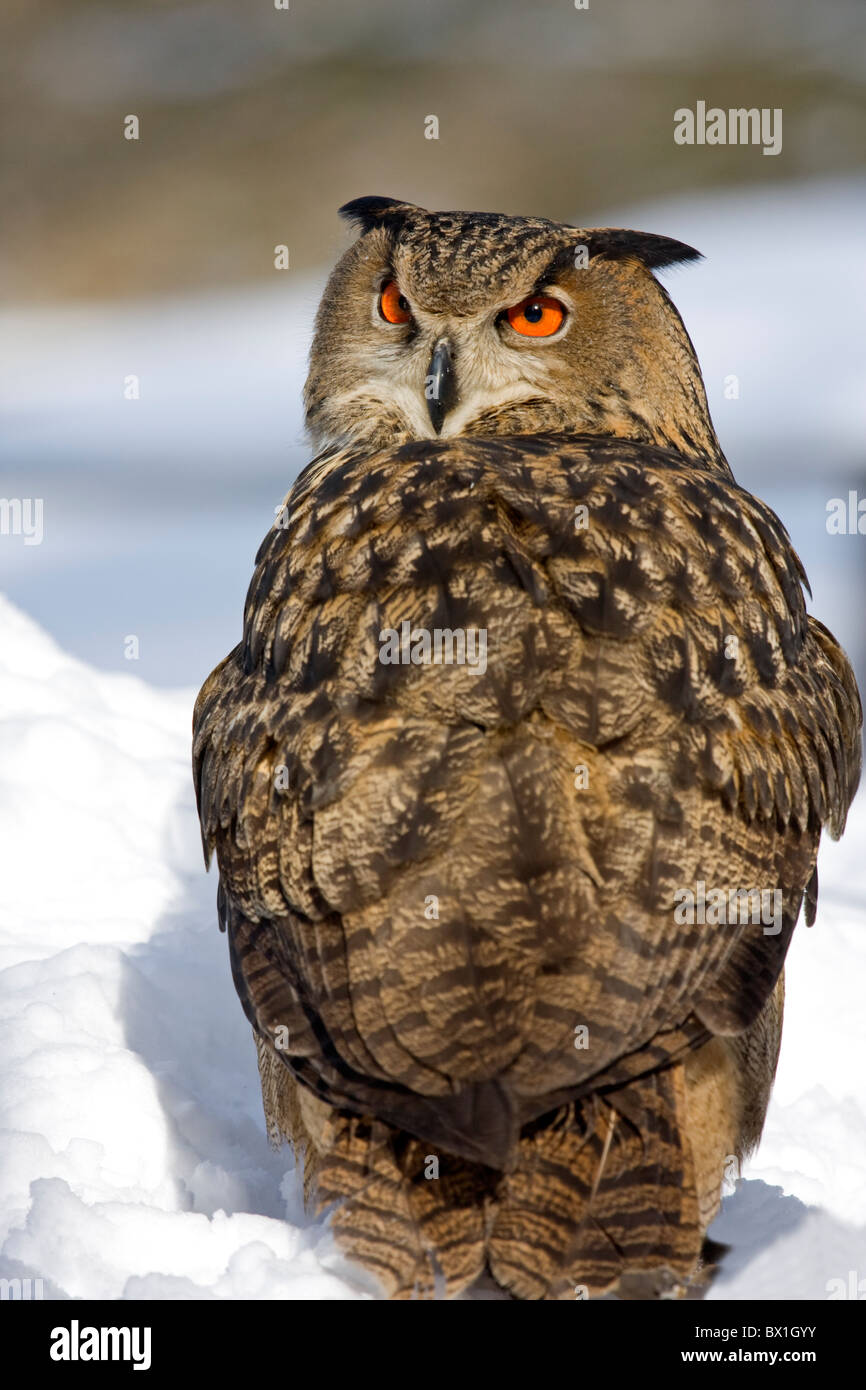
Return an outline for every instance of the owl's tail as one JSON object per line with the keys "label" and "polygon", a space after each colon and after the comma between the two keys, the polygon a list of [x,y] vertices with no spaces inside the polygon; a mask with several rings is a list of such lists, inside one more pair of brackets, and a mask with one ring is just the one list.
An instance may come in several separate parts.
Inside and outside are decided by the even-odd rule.
{"label": "owl's tail", "polygon": [[487,1243],[487,1263],[497,1283],[519,1298],[568,1300],[615,1292],[624,1297],[670,1297],[685,1290],[699,1264],[704,1235],[691,1150],[686,1138],[684,1066],[678,1065],[611,1092],[569,1105],[554,1122],[522,1136],[516,1169],[503,1176],[498,1193],[498,1210]]}
{"label": "owl's tail", "polygon": [[500,1287],[519,1299],[575,1299],[615,1292],[624,1297],[674,1296],[686,1287],[699,1265],[707,1212],[699,1197],[687,1131],[685,1070],[681,1064],[629,1083],[621,1089],[572,1103],[522,1133],[514,1167],[505,1174],[443,1153],[378,1121],[340,1115],[293,1083],[283,1067],[276,1075],[287,1094],[281,1105],[305,1153],[305,1180],[320,1210],[333,1204],[332,1227],[344,1254],[374,1273],[391,1298],[455,1297],[487,1272]]}

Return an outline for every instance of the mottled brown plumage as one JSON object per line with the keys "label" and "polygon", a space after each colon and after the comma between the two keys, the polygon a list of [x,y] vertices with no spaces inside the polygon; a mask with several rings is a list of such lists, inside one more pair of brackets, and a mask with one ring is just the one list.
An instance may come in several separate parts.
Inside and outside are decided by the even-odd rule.
{"label": "mottled brown plumage", "polygon": [[[205,851],[219,857],[221,923],[228,931],[235,984],[256,1036],[268,1130],[304,1151],[310,1197],[327,1206],[342,1244],[397,1297],[460,1293],[485,1271],[519,1298],[575,1298],[575,1291],[646,1298],[680,1291],[697,1276],[703,1235],[717,1208],[726,1165],[758,1140],[780,1045],[783,961],[804,895],[813,900],[820,827],[839,835],[859,774],[860,700],[844,653],[804,608],[799,562],[777,517],[733,481],[712,429],[695,356],[678,316],[647,267],[694,253],[662,238],[468,214],[428,214],[384,199],[351,205],[364,232],[335,272],[320,311],[307,395],[311,432],[323,451],[299,478],[261,548],[247,600],[243,641],[204,683],[194,714],[196,779]],[[381,633],[408,620],[413,630],[486,630],[486,664],[383,664]],[[677,921],[677,894],[697,885],[781,892],[779,930],[752,921],[721,925]],[[501,307],[552,286],[570,308],[567,330],[555,343],[514,344],[502,333]],[[440,432],[424,425],[424,359],[445,334],[454,357],[457,394]],[[383,275],[396,277],[414,317],[396,333],[374,320]],[[589,267],[575,268],[574,245],[590,247]]]}

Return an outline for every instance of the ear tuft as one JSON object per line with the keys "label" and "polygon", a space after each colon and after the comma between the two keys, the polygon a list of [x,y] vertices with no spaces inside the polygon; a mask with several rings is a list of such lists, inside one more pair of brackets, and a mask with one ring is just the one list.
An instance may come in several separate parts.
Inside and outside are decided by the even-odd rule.
{"label": "ear tuft", "polygon": [[339,215],[359,228],[363,234],[378,226],[392,224],[399,221],[409,211],[417,210],[416,206],[396,199],[374,195],[370,195],[352,200],[338,209]]}
{"label": "ear tuft", "polygon": [[702,254],[691,246],[674,239],[650,233],[616,228],[601,228],[589,230],[584,235],[591,256],[598,256],[605,259],[635,258],[650,269],[659,269],[673,264],[703,259]]}

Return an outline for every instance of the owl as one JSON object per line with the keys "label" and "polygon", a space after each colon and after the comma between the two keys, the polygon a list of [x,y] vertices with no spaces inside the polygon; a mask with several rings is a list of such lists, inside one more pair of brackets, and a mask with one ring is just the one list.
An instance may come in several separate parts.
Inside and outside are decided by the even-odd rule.
{"label": "owl", "polygon": [[391,198],[363,197],[340,209],[359,234],[332,273],[318,312],[304,405],[315,456],[291,488],[260,548],[246,601],[242,641],[205,681],[194,710],[194,775],[206,859],[217,852],[219,924],[227,932],[233,980],[255,1037],[269,1137],[290,1140],[303,1162],[306,1198],[329,1215],[339,1245],[390,1298],[459,1297],[480,1280],[518,1299],[694,1296],[709,1267],[707,1233],[724,1187],[761,1134],[781,1041],[784,959],[798,915],[815,920],[820,830],[839,836],[859,777],[861,706],[849,663],[830,632],[805,612],[803,570],[780,520],[734,481],[711,421],[698,360],[678,312],[652,272],[699,254],[664,235],[483,213],[433,212]]}

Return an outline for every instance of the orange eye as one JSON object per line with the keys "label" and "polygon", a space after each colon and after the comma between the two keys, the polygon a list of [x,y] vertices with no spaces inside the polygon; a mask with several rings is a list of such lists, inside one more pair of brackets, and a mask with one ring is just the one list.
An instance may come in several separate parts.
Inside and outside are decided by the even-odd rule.
{"label": "orange eye", "polygon": [[394,324],[407,323],[411,318],[411,312],[408,302],[402,294],[396,282],[392,280],[385,285],[381,292],[379,302],[379,310],[383,318],[388,322]]}
{"label": "orange eye", "polygon": [[554,334],[564,321],[566,311],[563,305],[552,297],[536,294],[507,310],[507,317],[510,325],[520,335],[534,337],[546,337]]}

